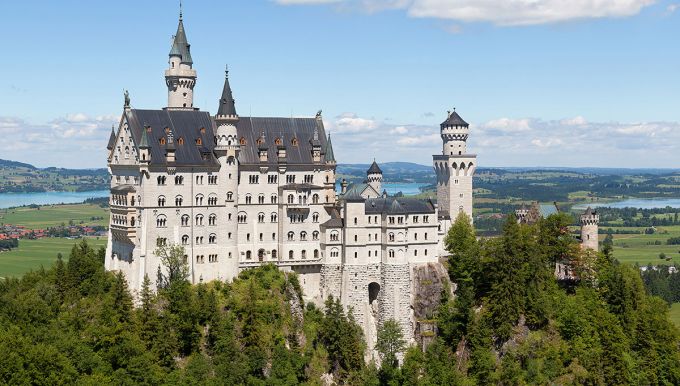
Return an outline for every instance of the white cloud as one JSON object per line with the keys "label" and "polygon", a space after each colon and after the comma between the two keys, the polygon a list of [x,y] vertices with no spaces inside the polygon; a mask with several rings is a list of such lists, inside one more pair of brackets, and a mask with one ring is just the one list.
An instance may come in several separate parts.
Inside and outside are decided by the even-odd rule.
{"label": "white cloud", "polygon": [[391,130],[390,129],[390,134],[404,134],[408,133],[408,129],[404,126],[398,126]]}
{"label": "white cloud", "polygon": [[493,129],[502,130],[508,132],[523,132],[532,130],[529,118],[521,119],[499,118],[501,119],[492,120],[480,126],[485,129]]}
{"label": "white cloud", "polygon": [[[286,5],[297,4],[315,5],[331,3],[337,5],[341,5],[343,9],[349,7],[357,8],[369,12],[375,12],[388,9],[404,9],[409,16],[417,18],[433,18],[466,22],[488,22],[503,26],[516,26],[554,23],[585,19],[628,17],[638,14],[642,9],[655,3],[657,0],[335,0],[274,0],[278,3]],[[678,8],[672,5],[667,8],[671,12]],[[459,27],[451,27],[455,33],[459,32]]]}
{"label": "white cloud", "polygon": [[668,14],[671,14],[675,12],[676,10],[680,9],[680,3],[676,3],[668,5],[666,9]]}
{"label": "white cloud", "polygon": [[84,168],[105,167],[105,150],[112,124],[117,124],[118,116],[107,116],[91,117],[83,113],[76,113],[60,117],[43,124],[37,124],[14,117],[0,117],[0,133],[5,134],[4,139],[0,144],[0,153],[4,159],[16,160],[33,164],[37,166],[58,166],[76,168]]}

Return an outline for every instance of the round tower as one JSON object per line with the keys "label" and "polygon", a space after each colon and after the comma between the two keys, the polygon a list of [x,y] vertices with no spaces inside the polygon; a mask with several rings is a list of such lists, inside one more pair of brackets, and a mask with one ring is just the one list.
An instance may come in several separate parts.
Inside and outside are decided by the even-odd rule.
{"label": "round tower", "polygon": [[599,216],[597,212],[591,208],[589,206],[584,213],[580,216],[581,232],[581,243],[583,249],[591,249],[597,252],[599,247],[598,240]]}
{"label": "round tower", "polygon": [[383,180],[383,176],[382,171],[374,160],[367,172],[367,181],[370,186],[379,194],[381,193],[381,189]]}
{"label": "round tower", "polygon": [[193,90],[197,79],[196,72],[192,67],[193,63],[190,51],[190,45],[187,40],[185,30],[183,24],[182,12],[180,10],[179,22],[176,34],[173,39],[173,44],[169,56],[169,67],[165,72],[166,83],[168,90],[168,109],[194,109],[193,102]]}
{"label": "round tower", "polygon": [[469,124],[462,119],[454,109],[453,112],[449,111],[447,119],[441,123],[440,128],[441,137],[443,141],[443,155],[447,155],[451,156],[458,155],[462,155],[466,154],[466,141],[469,135]]}

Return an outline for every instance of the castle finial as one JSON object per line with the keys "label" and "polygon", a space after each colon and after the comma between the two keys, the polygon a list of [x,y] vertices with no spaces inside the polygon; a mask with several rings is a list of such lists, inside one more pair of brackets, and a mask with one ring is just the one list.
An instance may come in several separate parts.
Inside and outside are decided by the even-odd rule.
{"label": "castle finial", "polygon": [[228,75],[229,71],[228,68],[228,64],[225,64],[225,79],[228,79]]}
{"label": "castle finial", "polygon": [[453,107],[453,112],[457,111],[456,110],[456,107]]}
{"label": "castle finial", "polygon": [[183,19],[182,5],[182,1],[180,0],[179,3],[179,20],[182,21]]}

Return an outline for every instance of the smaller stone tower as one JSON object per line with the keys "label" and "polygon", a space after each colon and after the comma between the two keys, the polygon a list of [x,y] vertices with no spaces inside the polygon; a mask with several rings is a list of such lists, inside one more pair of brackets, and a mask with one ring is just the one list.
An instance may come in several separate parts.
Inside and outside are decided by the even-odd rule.
{"label": "smaller stone tower", "polygon": [[[215,134],[215,145],[214,152],[220,164],[220,168],[218,176],[218,184],[221,191],[220,203],[226,204],[220,210],[220,224],[227,228],[225,234],[238,234],[238,225],[236,221],[229,221],[225,219],[235,219],[237,215],[236,200],[238,196],[238,175],[239,169],[238,160],[240,145],[237,135],[237,125],[239,117],[236,111],[228,76],[228,69],[226,69],[224,85],[217,112],[214,118],[217,128]],[[224,249],[227,258],[222,260],[230,265],[225,270],[228,279],[237,276],[239,258],[236,238],[226,240]]]}
{"label": "smaller stone tower", "polygon": [[193,90],[197,79],[196,72],[192,67],[193,63],[190,52],[190,46],[188,42],[183,24],[182,12],[180,11],[179,22],[177,30],[173,40],[173,44],[169,56],[169,67],[165,72],[166,83],[168,90],[168,109],[184,109],[193,110]]}
{"label": "smaller stone tower", "polygon": [[599,247],[598,242],[598,234],[599,216],[597,212],[591,208],[589,206],[584,213],[580,216],[582,248],[585,249],[591,249],[597,252]]}
{"label": "smaller stone tower", "polygon": [[367,172],[367,181],[370,186],[379,194],[381,193],[381,190],[383,178],[382,171],[374,160]]}

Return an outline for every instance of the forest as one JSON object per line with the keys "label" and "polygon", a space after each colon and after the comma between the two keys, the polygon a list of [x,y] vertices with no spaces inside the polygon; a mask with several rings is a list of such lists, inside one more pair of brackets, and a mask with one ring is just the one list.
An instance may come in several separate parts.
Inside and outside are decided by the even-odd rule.
{"label": "forest", "polygon": [[[524,384],[587,385],[680,385],[680,357],[678,332],[668,318],[668,302],[648,294],[638,269],[618,263],[610,243],[599,253],[582,251],[568,232],[569,218],[559,213],[531,225],[519,225],[510,214],[499,237],[477,239],[468,218],[461,214],[445,239],[450,255],[447,266],[451,281],[455,284],[455,297],[446,290],[432,318],[437,327],[437,336],[424,352],[417,346],[408,346],[395,322],[385,321],[377,334],[381,365],[364,362],[365,345],[360,328],[336,299],[328,299],[323,307],[301,303],[301,290],[296,276],[269,265],[245,271],[231,282],[189,283],[182,248],[174,245],[159,251],[164,267],[152,278],[146,277],[137,303],[132,299],[123,275],[103,270],[104,250],[95,250],[84,241],[74,246],[67,261],[59,256],[54,266],[0,281],[0,383],[16,385],[138,385],[330,385],[520,385]],[[572,261],[576,277],[566,282],[556,280],[553,274],[555,262]]]}

